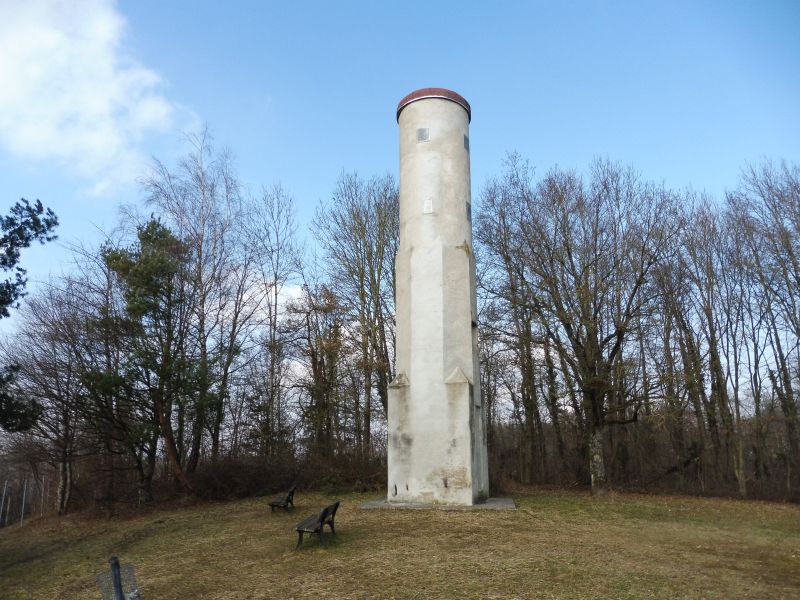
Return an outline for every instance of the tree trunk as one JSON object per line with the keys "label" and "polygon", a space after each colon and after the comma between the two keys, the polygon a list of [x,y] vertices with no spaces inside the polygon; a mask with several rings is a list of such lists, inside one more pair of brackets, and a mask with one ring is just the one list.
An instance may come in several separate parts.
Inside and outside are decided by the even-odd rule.
{"label": "tree trunk", "polygon": [[604,429],[593,425],[590,434],[588,442],[589,450],[589,469],[591,480],[591,491],[593,495],[603,495],[608,492],[608,487],[604,454]]}
{"label": "tree trunk", "polygon": [[194,489],[187,477],[181,466],[170,421],[165,411],[159,405],[159,421],[164,441],[165,448],[170,466],[176,478],[183,486],[187,492],[194,493]]}
{"label": "tree trunk", "polygon": [[65,515],[68,511],[72,485],[72,466],[68,451],[65,447],[62,452],[60,461],[58,465],[58,480],[56,504],[56,509],[59,515]]}
{"label": "tree trunk", "polygon": [[200,452],[205,425],[205,411],[204,407],[196,407],[196,413],[192,428],[192,444],[190,450],[189,456],[186,463],[186,473],[191,474],[195,473],[199,462]]}
{"label": "tree trunk", "polygon": [[777,374],[772,370],[768,370],[769,376],[779,400],[785,423],[788,450],[787,463],[787,469],[790,474],[786,477],[790,497],[792,494],[793,483],[800,469],[800,435],[798,435],[798,415],[788,366],[775,321],[774,317],[770,314],[770,323],[772,331],[772,345],[776,358],[777,368]]}
{"label": "tree trunk", "polygon": [[557,447],[560,462],[559,475],[559,479],[561,479],[566,468],[566,449],[561,427],[558,403],[558,392],[556,374],[554,365],[550,351],[550,346],[546,343],[544,347],[544,351],[547,377],[547,390],[546,394],[548,410],[556,437]]}

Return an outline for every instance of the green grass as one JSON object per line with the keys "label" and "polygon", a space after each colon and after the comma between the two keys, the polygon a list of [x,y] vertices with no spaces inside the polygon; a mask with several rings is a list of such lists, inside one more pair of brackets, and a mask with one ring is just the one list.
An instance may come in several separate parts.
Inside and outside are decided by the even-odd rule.
{"label": "green grass", "polygon": [[800,598],[800,507],[775,503],[621,494],[594,500],[585,493],[560,490],[524,490],[514,494],[519,510],[478,512],[358,510],[357,505],[375,495],[344,494],[336,522],[338,535],[326,548],[311,539],[303,551],[294,552],[294,524],[333,499],[327,496],[298,492],[294,513],[269,512],[264,498],[165,510],[135,517],[104,520],[75,515],[62,519],[47,519],[0,531],[0,598],[99,598],[94,576],[107,568],[107,560],[113,553],[134,564],[144,600],[200,598],[631,598],[758,598]]}

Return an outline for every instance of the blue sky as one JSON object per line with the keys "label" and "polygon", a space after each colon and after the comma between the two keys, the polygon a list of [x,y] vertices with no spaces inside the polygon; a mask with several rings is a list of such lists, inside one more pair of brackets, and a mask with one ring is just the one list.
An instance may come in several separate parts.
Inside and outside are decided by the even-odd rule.
{"label": "blue sky", "polygon": [[0,0],[0,190],[7,206],[21,197],[39,198],[61,218],[59,244],[28,251],[22,258],[33,282],[69,267],[65,244],[99,240],[98,228],[111,228],[117,220],[118,206],[141,198],[136,182],[152,155],[170,164],[186,150],[181,134],[208,125],[218,145],[232,149],[240,175],[252,191],[278,181],[295,197],[302,227],[345,169],[368,175],[397,172],[396,104],[401,97],[422,86],[448,87],[467,97],[473,108],[471,134],[473,197],[477,198],[486,179],[500,170],[504,154],[516,149],[542,172],[555,165],[582,170],[597,155],[632,164],[646,177],[677,188],[692,187],[719,197],[736,183],[741,167],[764,157],[800,161],[800,2],[318,2],[84,1]]}

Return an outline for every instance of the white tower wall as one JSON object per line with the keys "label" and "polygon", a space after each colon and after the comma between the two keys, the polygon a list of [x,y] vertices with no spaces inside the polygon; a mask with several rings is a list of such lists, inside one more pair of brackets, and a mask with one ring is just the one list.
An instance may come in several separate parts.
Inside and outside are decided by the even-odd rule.
{"label": "white tower wall", "polygon": [[472,248],[469,137],[470,107],[462,97],[447,90],[428,88],[407,96],[397,108],[400,137],[400,245],[396,260],[397,318],[396,375],[389,392],[388,501],[470,505],[488,498],[488,475],[484,409],[481,395],[477,346],[475,264]]}

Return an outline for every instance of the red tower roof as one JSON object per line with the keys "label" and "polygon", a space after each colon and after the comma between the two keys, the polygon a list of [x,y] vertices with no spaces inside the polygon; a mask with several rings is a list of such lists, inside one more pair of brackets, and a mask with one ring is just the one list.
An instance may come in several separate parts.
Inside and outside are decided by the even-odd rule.
{"label": "red tower roof", "polygon": [[398,103],[396,116],[398,120],[401,112],[406,106],[415,101],[430,98],[438,98],[450,100],[460,105],[466,110],[469,119],[471,122],[471,108],[467,100],[457,93],[447,89],[441,88],[422,88],[411,93],[406,96]]}

